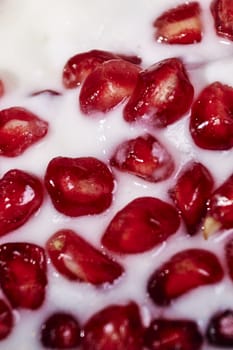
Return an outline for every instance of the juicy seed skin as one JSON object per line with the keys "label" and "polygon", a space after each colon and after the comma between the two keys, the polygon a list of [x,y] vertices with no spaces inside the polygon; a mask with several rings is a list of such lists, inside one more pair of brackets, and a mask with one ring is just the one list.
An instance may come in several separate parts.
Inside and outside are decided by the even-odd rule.
{"label": "juicy seed skin", "polygon": [[167,44],[179,44],[184,45],[196,43],[201,41],[202,37],[202,25],[200,16],[201,12],[200,6],[198,2],[189,2],[181,5],[170,9],[164,13],[154,21],[154,27],[156,28],[155,39],[159,42]]}
{"label": "juicy seed skin", "polygon": [[8,157],[14,157],[18,156],[23,153],[26,149],[30,147],[36,142],[40,140],[45,137],[48,131],[48,122],[45,121],[26,109],[18,107],[12,107],[0,111],[0,155]]}
{"label": "juicy seed skin", "polygon": [[203,89],[193,105],[192,108],[190,120],[190,132],[195,144],[201,148],[211,150],[227,150],[233,148],[233,120],[232,116],[233,110],[233,88],[217,81],[209,85]]}
{"label": "juicy seed skin", "polygon": [[125,305],[111,305],[93,315],[84,326],[84,336],[81,349],[85,350],[143,350],[143,339],[144,327],[143,327],[137,304],[133,302],[131,302]]}
{"label": "juicy seed skin", "polygon": [[111,157],[110,164],[118,169],[135,175],[147,181],[152,182],[157,182],[165,180],[170,177],[174,170],[175,166],[173,159],[171,155],[167,150],[156,138],[149,134],[145,134],[134,139],[128,140],[119,145],[116,150],[113,156]]}
{"label": "juicy seed skin", "polygon": [[78,322],[74,316],[68,313],[62,312],[57,312],[53,314],[42,324],[41,329],[40,340],[43,346],[47,348],[66,349],[72,349],[77,347],[80,343],[80,327]]}
{"label": "juicy seed skin", "polygon": [[217,256],[212,252],[202,249],[188,249],[175,254],[166,262],[163,265],[156,269],[149,279],[147,289],[149,295],[156,305],[167,306],[174,300],[191,291],[196,288],[201,286],[214,284],[219,282],[222,280],[224,273]]}
{"label": "juicy seed skin", "polygon": [[73,158],[63,157],[56,157],[49,162],[45,176],[45,185],[55,208],[60,212],[68,216],[74,217],[93,214],[98,214],[106,210],[111,205],[114,186],[114,180],[111,170],[101,161],[92,157]]}
{"label": "juicy seed skin", "polygon": [[4,339],[7,337],[8,337],[12,330],[14,325],[14,319],[12,311],[10,308],[3,299],[0,299],[0,340]]}
{"label": "juicy seed skin", "polygon": [[93,72],[88,75],[81,88],[79,98],[80,110],[86,115],[95,115],[99,112],[104,113],[108,112],[131,95],[135,87],[140,69],[137,65],[121,59],[116,59],[107,61],[97,67]]}
{"label": "juicy seed skin", "polygon": [[178,213],[173,206],[156,198],[150,197],[140,197],[132,201],[128,204],[115,215],[106,229],[101,241],[104,247],[116,253],[125,254],[130,254],[141,253],[151,249],[157,245],[165,241],[173,234],[177,231],[180,221]]}
{"label": "juicy seed skin", "polygon": [[232,41],[233,41],[233,14],[232,1],[230,0],[213,0],[211,4],[211,11],[215,24],[216,33],[220,36],[228,39]]}
{"label": "juicy seed skin", "polygon": [[182,61],[177,58],[169,58],[156,63],[147,69],[142,71],[139,73],[136,86],[124,109],[123,114],[125,120],[130,123],[137,121],[143,123],[148,124],[155,128],[162,128],[175,122],[181,118],[189,109],[193,100],[194,90]]}
{"label": "juicy seed skin", "polygon": [[208,341],[211,345],[218,346],[221,348],[228,348],[232,349],[233,347],[233,311],[232,309],[228,309],[226,310],[222,310],[213,315],[209,321],[207,328],[206,335],[206,337]]}
{"label": "juicy seed skin", "polygon": [[0,180],[0,214],[1,218],[0,225],[0,237],[20,227],[29,220],[32,215],[40,208],[43,200],[43,188],[41,183],[39,179],[32,175],[22,171],[18,169],[12,169],[5,174]]}
{"label": "juicy seed skin", "polygon": [[3,291],[14,308],[38,309],[42,304],[45,298],[46,287],[47,283],[47,264],[44,249],[37,245],[29,243],[21,243],[7,243],[0,246],[0,284]]}
{"label": "juicy seed skin", "polygon": [[214,183],[213,177],[205,166],[200,163],[193,162],[186,165],[179,176],[175,185],[169,192],[169,193],[181,215],[185,223],[187,230],[190,235],[196,234],[200,226],[202,220],[206,213],[207,209],[207,202],[211,195]]}
{"label": "juicy seed skin", "polygon": [[202,348],[203,338],[197,326],[196,322],[190,320],[182,319],[154,319],[145,333],[145,342],[146,349],[155,350],[172,350],[176,349],[183,350],[198,350]]}
{"label": "juicy seed skin", "polygon": [[77,280],[81,282],[86,282],[94,285],[98,285],[106,283],[112,283],[122,275],[124,270],[120,264],[110,258],[105,254],[95,248],[74,231],[66,229],[64,229],[57,232],[47,241],[46,248],[53,264],[58,271],[65,277],[71,280]]}

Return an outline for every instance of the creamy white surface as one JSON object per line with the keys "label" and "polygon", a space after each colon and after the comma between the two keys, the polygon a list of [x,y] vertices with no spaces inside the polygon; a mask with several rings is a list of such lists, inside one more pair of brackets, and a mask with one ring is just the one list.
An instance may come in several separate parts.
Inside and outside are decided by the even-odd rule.
{"label": "creamy white surface", "polygon": [[[146,130],[124,122],[122,116],[123,105],[99,119],[83,117],[78,106],[78,97],[79,90],[65,91],[61,82],[63,66],[70,57],[77,53],[93,49],[101,49],[128,54],[137,54],[142,58],[144,68],[163,58],[177,56],[182,57],[186,64],[197,94],[204,85],[216,80],[233,84],[232,72],[233,68],[231,56],[233,52],[233,44],[217,37],[214,32],[213,23],[209,10],[209,1],[200,1],[203,9],[204,35],[202,43],[188,46],[171,46],[156,44],[153,38],[153,21],[162,11],[182,2],[170,0],[156,1],[110,0],[39,0],[3,0],[0,4],[0,75],[6,84],[6,94],[0,101],[0,109],[18,105],[29,109],[48,121],[50,125],[49,134],[41,141],[29,149],[21,156],[10,159],[0,157],[0,174],[3,175],[8,169],[18,168],[34,173],[42,178],[49,160],[56,156],[94,156],[107,162],[114,149],[121,141],[140,134]],[[118,258],[126,268],[126,274],[113,286],[105,290],[76,282],[72,283],[57,274],[53,267],[49,264],[49,282],[46,301],[39,311],[28,311],[20,310],[16,312],[16,323],[11,335],[6,341],[0,342],[0,349],[15,350],[34,350],[41,349],[38,339],[38,331],[43,320],[52,312],[58,310],[71,310],[82,323],[98,309],[115,302],[124,303],[131,299],[136,300],[141,306],[144,319],[147,324],[151,317],[158,315],[191,318],[195,318],[203,331],[209,317],[220,308],[233,306],[233,283],[226,277],[223,282],[215,286],[200,288],[175,301],[170,308],[159,309],[146,297],[146,283],[151,272],[174,253],[188,247],[203,247],[215,251],[220,257],[221,262],[225,264],[222,253],[224,241],[230,232],[224,233],[205,242],[201,235],[191,238],[185,236],[185,228],[181,227],[178,233],[162,246],[144,254]],[[33,242],[43,246],[48,238],[60,228],[72,228],[98,247],[101,236],[109,221],[117,211],[132,199],[140,196],[153,195],[169,201],[167,190],[174,183],[175,179],[155,184],[151,184],[132,176],[114,171],[117,183],[113,203],[110,209],[101,215],[71,219],[60,214],[55,210],[47,196],[40,211],[21,228],[1,238],[0,242],[21,241]],[[219,152],[201,151],[194,145],[188,132],[188,115],[181,120],[165,130],[153,132],[170,150],[176,159],[176,174],[181,169],[183,164],[192,159],[199,160],[211,170],[217,185],[224,181],[233,171],[233,151]],[[47,88],[63,92],[61,97],[49,97],[45,95],[29,97],[30,93]]]}

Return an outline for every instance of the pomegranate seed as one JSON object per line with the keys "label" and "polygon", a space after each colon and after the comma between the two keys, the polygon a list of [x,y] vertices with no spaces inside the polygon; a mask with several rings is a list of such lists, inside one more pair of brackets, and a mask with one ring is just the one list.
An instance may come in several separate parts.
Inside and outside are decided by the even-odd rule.
{"label": "pomegranate seed", "polygon": [[68,349],[73,348],[78,346],[80,342],[80,329],[79,324],[75,317],[68,313],[60,312],[56,312],[49,317],[43,324],[41,328],[41,342],[44,347],[63,349]]}
{"label": "pomegranate seed", "polygon": [[77,280],[91,283],[96,285],[106,283],[106,282],[111,283],[123,273],[123,269],[120,264],[112,260],[106,255],[97,250],[73,231],[65,229],[57,232],[48,240],[46,247],[52,262],[59,272],[66,277],[72,280]]}
{"label": "pomegranate seed", "polygon": [[150,135],[148,134],[126,141],[119,145],[111,159],[110,164],[116,167],[122,171],[125,171],[131,173],[148,181],[154,182],[161,181],[166,179],[170,176],[174,169],[174,162],[171,156],[166,149],[157,139]]}
{"label": "pomegranate seed", "polygon": [[0,299],[0,340],[4,339],[11,333],[13,326],[13,315],[11,310],[4,300]]}
{"label": "pomegranate seed", "polygon": [[180,223],[179,217],[177,211],[171,205],[156,198],[148,197],[141,197],[132,201],[116,214],[107,228],[102,238],[102,244],[108,249],[117,253],[127,253],[132,254],[146,251],[165,241],[168,237],[176,232]]}
{"label": "pomegranate seed", "polygon": [[200,15],[200,6],[198,2],[190,2],[171,9],[165,12],[159,17],[155,20],[154,25],[156,29],[156,33],[155,37],[158,42],[166,43],[171,44],[190,44],[200,42],[202,38],[202,27]]}
{"label": "pomegranate seed", "polygon": [[124,117],[127,122],[133,122],[139,120],[148,122],[156,127],[164,127],[180,119],[190,108],[193,98],[194,90],[190,82],[187,74],[181,60],[177,58],[169,58],[155,64],[148,69],[140,72],[135,89],[124,109]]}
{"label": "pomegranate seed", "polygon": [[47,168],[45,179],[45,184],[54,206],[60,212],[70,216],[77,216],[100,213],[107,209],[111,205],[112,199],[112,194],[114,187],[114,179],[112,173],[104,163],[97,159],[92,157],[74,158],[57,157],[51,160]]}
{"label": "pomegranate seed", "polygon": [[226,244],[225,249],[226,258],[229,274],[232,281],[233,281],[233,239],[230,239],[228,243]]}
{"label": "pomegranate seed", "polygon": [[233,14],[232,1],[230,0],[214,0],[211,5],[211,11],[214,19],[216,32],[219,36],[227,38],[231,40],[233,40]]}
{"label": "pomegranate seed", "polygon": [[210,198],[208,202],[207,215],[204,224],[203,229],[204,237],[207,238],[211,235],[217,231],[221,229],[228,229],[233,228],[233,175],[231,175],[221,186],[214,191]]}
{"label": "pomegranate seed", "polygon": [[31,309],[36,309],[40,307],[44,300],[45,296],[45,288],[47,283],[46,268],[46,260],[43,248],[33,244],[27,243],[8,243],[6,244],[0,245],[0,283],[3,290],[13,307],[18,308],[16,307]]}
{"label": "pomegranate seed", "polygon": [[212,191],[213,186],[214,182],[212,177],[208,170],[201,164],[196,162],[192,162],[185,168],[178,178],[175,185],[169,192],[186,225],[188,233],[192,235],[196,233],[200,225],[202,218],[205,216],[207,207],[206,203],[209,198]]}
{"label": "pomegranate seed", "polygon": [[144,329],[141,320],[137,304],[131,302],[126,305],[112,305],[96,313],[89,319],[84,327],[84,336],[82,346],[82,350],[127,350],[142,350],[143,334]]}
{"label": "pomegranate seed", "polygon": [[0,97],[2,97],[4,95],[5,91],[5,89],[3,81],[0,79]]}
{"label": "pomegranate seed", "polygon": [[217,257],[213,253],[203,249],[188,249],[177,253],[173,256],[159,268],[155,270],[155,271],[150,278],[148,284],[148,291],[150,296],[155,303],[162,306],[168,305],[171,301],[196,288],[205,285],[213,284],[219,282],[223,277],[223,270]]}
{"label": "pomegranate seed", "polygon": [[0,180],[0,218],[1,216],[0,224],[0,236],[4,235],[9,232],[16,229],[24,224],[38,209],[41,205],[43,198],[43,190],[42,185],[39,180],[35,177],[18,169],[14,169],[7,172]]}
{"label": "pomegranate seed", "polygon": [[195,321],[188,320],[158,319],[154,319],[145,334],[145,344],[149,350],[173,350],[177,349],[182,350],[197,350],[201,348],[203,340],[202,336]]}
{"label": "pomegranate seed", "polygon": [[74,88],[80,85],[87,77],[91,73],[99,66],[103,63],[110,60],[120,58],[135,64],[141,64],[141,59],[136,56],[130,56],[112,53],[107,51],[97,50],[91,50],[91,51],[78,54],[69,59],[65,66],[63,70],[63,85],[69,89]]}
{"label": "pomegranate seed", "polygon": [[46,89],[42,90],[36,91],[30,94],[32,95],[29,96],[35,97],[33,96],[43,95],[54,96],[61,96],[61,93],[57,91],[49,89]]}
{"label": "pomegranate seed", "polygon": [[232,349],[233,347],[233,311],[229,309],[226,310],[218,312],[214,315],[213,315],[208,324],[206,335],[208,342],[213,345],[216,346],[227,348],[231,347]]}
{"label": "pomegranate seed", "polygon": [[232,116],[233,110],[233,88],[222,84],[219,82],[214,82],[206,87],[201,93],[193,105],[190,122],[190,131],[194,141],[201,148],[212,150],[225,150],[230,149],[233,145],[233,120]]}
{"label": "pomegranate seed", "polygon": [[119,59],[107,61],[100,65],[91,73],[87,77],[81,89],[79,97],[80,106],[83,113],[88,114],[95,112],[107,112],[131,95],[135,87],[140,68],[132,63]]}
{"label": "pomegranate seed", "polygon": [[15,107],[10,108],[6,109],[0,111],[0,155],[9,157],[13,157],[17,156],[25,151],[29,147],[33,144],[38,141],[46,135],[48,130],[48,123],[27,110],[23,108]]}

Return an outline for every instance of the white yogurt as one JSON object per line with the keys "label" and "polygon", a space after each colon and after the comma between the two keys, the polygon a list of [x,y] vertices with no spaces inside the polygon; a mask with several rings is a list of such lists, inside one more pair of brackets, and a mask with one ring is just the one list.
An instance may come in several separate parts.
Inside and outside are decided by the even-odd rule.
{"label": "white yogurt", "polygon": [[[63,66],[70,57],[77,53],[93,49],[103,49],[119,53],[136,54],[142,58],[144,68],[164,58],[177,56],[182,58],[189,69],[189,73],[197,94],[202,87],[216,79],[233,85],[232,71],[233,67],[231,56],[233,52],[233,43],[220,39],[215,35],[212,18],[209,11],[209,0],[200,1],[203,11],[204,37],[200,44],[185,46],[173,46],[156,44],[153,38],[153,20],[163,11],[184,1],[164,0],[159,3],[151,0],[145,1],[121,0],[116,1],[102,0],[95,1],[89,0],[42,0],[38,1],[26,0],[3,0],[0,4],[0,75],[6,84],[6,94],[0,101],[0,109],[18,105],[29,109],[48,121],[50,125],[49,133],[44,139],[30,148],[21,156],[9,159],[4,157],[0,158],[0,174],[3,175],[8,169],[17,168],[34,173],[42,178],[48,163],[54,156],[93,156],[107,162],[115,147],[122,141],[140,134],[147,130],[125,123],[122,117],[122,105],[98,119],[85,117],[79,110],[77,97],[80,90],[65,91],[61,82]],[[82,324],[95,312],[105,306],[116,302],[125,303],[131,298],[139,303],[146,323],[154,316],[163,315],[174,317],[195,318],[203,331],[208,319],[216,310],[233,305],[233,283],[226,277],[223,282],[215,286],[200,288],[175,301],[171,307],[162,309],[155,306],[146,295],[146,286],[148,278],[154,269],[176,252],[189,247],[203,247],[217,252],[223,264],[223,246],[228,232],[205,242],[201,235],[191,238],[185,236],[184,227],[164,244],[144,254],[118,258],[126,268],[126,274],[115,284],[107,289],[99,288],[76,282],[71,282],[60,276],[49,263],[49,281],[45,304],[37,311],[28,311],[20,310],[15,312],[16,318],[15,326],[10,336],[4,341],[0,342],[0,350],[38,350],[42,348],[38,340],[40,325],[49,314],[58,310],[71,310]],[[114,171],[117,182],[114,200],[110,209],[100,215],[73,219],[63,216],[54,209],[48,196],[39,212],[23,226],[15,231],[1,238],[0,242],[25,241],[43,245],[52,234],[62,228],[71,228],[98,247],[103,232],[113,215],[133,198],[153,195],[168,201],[167,190],[173,185],[174,179],[155,184],[150,184],[133,176]],[[176,174],[189,159],[198,160],[208,167],[214,176],[217,185],[224,181],[233,171],[233,151],[218,152],[202,151],[194,146],[188,131],[188,115],[181,120],[164,130],[153,133],[170,149],[176,160]],[[61,91],[63,96],[51,97],[44,95],[29,97],[30,93],[46,88]],[[212,349],[205,344],[204,349]]]}

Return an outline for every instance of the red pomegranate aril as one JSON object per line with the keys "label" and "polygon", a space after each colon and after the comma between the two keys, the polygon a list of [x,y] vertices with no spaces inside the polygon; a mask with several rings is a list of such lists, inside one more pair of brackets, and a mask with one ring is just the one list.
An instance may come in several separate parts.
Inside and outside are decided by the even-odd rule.
{"label": "red pomegranate aril", "polygon": [[8,243],[0,245],[0,285],[6,296],[14,308],[38,309],[42,304],[45,297],[45,289],[47,284],[46,261],[45,253],[43,248],[37,245],[29,243],[21,243]]}
{"label": "red pomegranate aril", "polygon": [[191,44],[196,43],[201,41],[202,37],[202,25],[200,16],[201,12],[199,2],[191,2],[182,4],[165,12],[159,17],[155,20],[154,25],[156,29],[155,37],[158,42],[170,44]]}
{"label": "red pomegranate aril", "polygon": [[131,302],[125,305],[111,305],[93,315],[87,322],[84,327],[84,337],[82,343],[82,350],[143,350],[143,334],[144,330],[141,319],[137,303]]}
{"label": "red pomegranate aril", "polygon": [[229,309],[225,309],[227,310],[222,310],[213,315],[209,321],[207,328],[206,335],[206,337],[209,343],[210,344],[214,346],[218,346],[221,348],[233,348],[233,310]]}
{"label": "red pomegranate aril", "polygon": [[29,147],[33,144],[41,139],[47,134],[48,128],[48,123],[35,115],[29,111],[23,108],[17,107],[12,107],[0,111],[0,155],[10,157],[14,157],[19,155],[25,151]]}
{"label": "red pomegranate aril", "polygon": [[63,84],[66,88],[71,89],[76,87],[80,85],[87,77],[91,73],[99,66],[103,63],[110,60],[122,58],[122,59],[135,64],[140,64],[141,60],[139,57],[135,56],[116,54],[107,51],[97,50],[91,50],[91,51],[80,53],[70,58],[66,64],[63,70]]}
{"label": "red pomegranate aril", "polygon": [[115,167],[122,171],[128,172],[142,178],[147,181],[154,182],[165,180],[171,175],[174,169],[174,162],[172,157],[165,147],[154,137],[152,135],[146,134],[147,135],[140,136],[134,139],[128,140],[119,145],[116,150],[110,161],[110,164]]}
{"label": "red pomegranate aril", "polygon": [[219,36],[227,38],[231,40],[233,40],[233,12],[232,1],[230,0],[213,0],[211,4],[211,11],[214,19],[216,32]]}
{"label": "red pomegranate aril", "polygon": [[224,229],[228,229],[233,228],[233,175],[231,175],[221,186],[214,191],[210,198],[208,202],[207,213],[204,223],[203,228],[204,237],[207,238],[219,230]]}
{"label": "red pomegranate aril", "polygon": [[7,172],[0,180],[0,218],[1,216],[0,225],[0,236],[5,235],[5,234],[18,228],[24,224],[40,207],[42,203],[43,197],[43,188],[41,183],[39,179],[32,175],[17,169],[14,169]]}
{"label": "red pomegranate aril", "polygon": [[225,246],[225,252],[227,265],[229,274],[232,281],[233,281],[233,239],[231,238],[227,243]]}
{"label": "red pomegranate aril", "polygon": [[169,192],[171,197],[180,213],[185,223],[188,233],[192,235],[196,233],[204,216],[205,216],[207,208],[207,201],[211,194],[213,188],[214,182],[212,177],[207,168],[200,163],[192,162],[186,166],[186,167],[179,176],[175,185]]}
{"label": "red pomegranate aril", "polygon": [[11,332],[14,325],[14,323],[12,311],[10,308],[3,299],[0,299],[0,340],[2,340],[6,338]]}
{"label": "red pomegranate aril", "polygon": [[115,215],[108,226],[103,236],[101,241],[104,247],[116,253],[121,253],[132,254],[144,252],[153,248],[157,245],[165,241],[170,236],[176,232],[179,226],[180,222],[178,214],[175,208],[169,204],[159,199],[151,197],[141,197],[135,199],[128,204]]}
{"label": "red pomegranate aril", "polygon": [[233,88],[218,82],[214,82],[203,89],[199,96],[192,106],[192,111],[190,121],[190,131],[193,139],[196,145],[204,149],[215,150],[226,150],[233,147],[233,119],[232,115],[233,111]]}
{"label": "red pomegranate aril", "polygon": [[52,159],[48,165],[45,176],[45,185],[55,208],[60,212],[66,215],[73,217],[92,214],[98,214],[104,211],[111,205],[112,199],[112,194],[114,187],[114,179],[112,174],[108,167],[101,161],[92,157],[71,158],[65,157],[58,157],[53,159]]}
{"label": "red pomegranate aril", "polygon": [[128,122],[142,121],[150,124],[155,127],[164,127],[175,122],[183,116],[190,108],[193,98],[194,91],[184,66],[181,60],[177,58],[169,58],[155,64],[148,69],[140,72],[138,78],[136,86],[132,95],[124,108],[124,119]]}
{"label": "red pomegranate aril", "polygon": [[0,78],[0,97],[2,97],[4,95],[5,91],[5,87],[3,82]]}
{"label": "red pomegranate aril", "polygon": [[107,283],[111,283],[122,275],[124,269],[120,264],[110,258],[105,254],[95,248],[72,230],[64,229],[55,233],[48,241],[46,247],[51,260],[56,269],[64,276],[69,279],[87,282],[96,285]]}
{"label": "red pomegranate aril", "polygon": [[79,99],[80,107],[82,112],[88,115],[97,112],[102,112],[104,113],[110,110],[131,95],[135,87],[140,69],[137,65],[131,63],[121,59],[116,59],[114,60],[107,61],[100,65],[91,73],[88,76],[84,82],[80,92]]}
{"label": "red pomegranate aril", "polygon": [[56,312],[49,317],[42,325],[41,329],[40,340],[43,346],[47,348],[66,349],[73,349],[77,347],[80,343],[80,327],[78,322],[76,318],[72,315],[68,313],[62,312]]}
{"label": "red pomegranate aril", "polygon": [[179,252],[174,255],[160,267],[154,271],[149,280],[147,288],[149,294],[152,300],[158,305],[165,306],[170,304],[174,300],[198,287],[218,283],[223,277],[223,270],[218,259],[215,254],[207,250],[201,249],[188,249],[183,251]]}
{"label": "red pomegranate aril", "polygon": [[147,349],[154,350],[173,350],[177,349],[182,350],[198,350],[202,348],[203,338],[197,326],[196,322],[190,320],[182,319],[154,319],[146,331],[145,336],[145,345]]}

